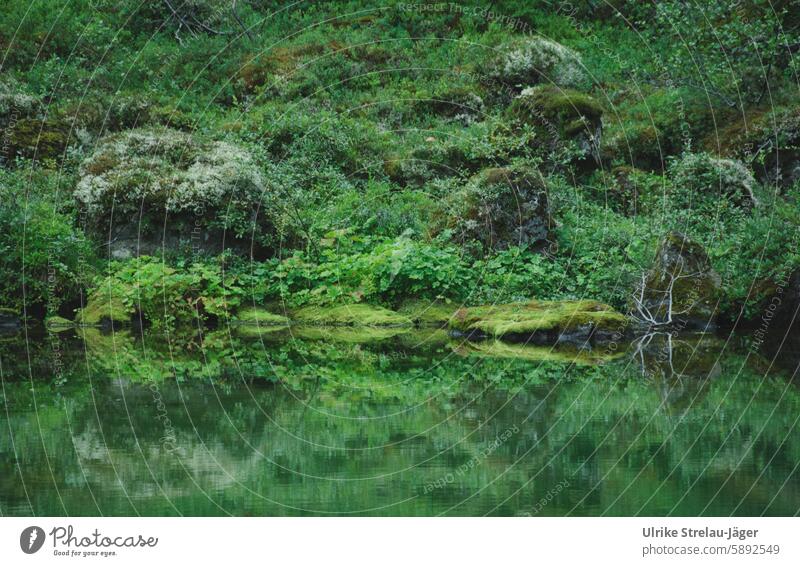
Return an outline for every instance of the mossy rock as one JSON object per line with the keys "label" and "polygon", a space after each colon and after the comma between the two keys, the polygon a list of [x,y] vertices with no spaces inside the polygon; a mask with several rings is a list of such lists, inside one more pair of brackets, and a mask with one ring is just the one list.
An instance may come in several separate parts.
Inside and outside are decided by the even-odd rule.
{"label": "mossy rock", "polygon": [[565,141],[574,141],[585,156],[591,156],[594,161],[600,162],[600,150],[602,139],[602,124],[603,108],[594,98],[587,94],[569,89],[564,89],[551,85],[541,85],[523,90],[513,101],[507,110],[508,117],[512,120],[535,128],[540,139],[548,141],[550,145],[557,145]]}
{"label": "mossy rock", "polygon": [[537,334],[548,342],[555,342],[574,335],[578,337],[584,336],[589,337],[598,331],[605,333],[623,332],[628,322],[627,317],[615,311],[612,307],[596,301],[588,300],[579,301],[532,301],[528,302],[464,308],[458,310],[450,323],[450,327],[463,333],[483,335],[497,338],[510,336],[523,338]]}
{"label": "mossy rock", "polygon": [[567,136],[573,136],[586,130],[593,131],[600,126],[603,113],[603,108],[594,98],[587,94],[570,89],[564,89],[551,85],[541,85],[523,90],[518,97],[514,99],[508,110],[509,115],[527,124],[538,126],[549,123],[556,126],[560,132]]}
{"label": "mossy rock", "polygon": [[475,87],[467,86],[447,86],[436,90],[429,96],[423,96],[416,105],[419,110],[428,111],[439,116],[456,119],[469,123],[481,117],[485,112],[485,105],[483,99],[475,91]]}
{"label": "mossy rock", "polygon": [[358,303],[360,304],[332,306],[315,306],[305,307],[291,313],[291,320],[304,324],[355,326],[413,326],[412,320],[408,317],[391,310],[377,306]]}
{"label": "mossy rock", "polygon": [[76,323],[86,326],[97,326],[106,325],[110,323],[119,324],[126,324],[130,323],[133,312],[126,306],[121,298],[115,297],[110,297],[106,294],[99,292],[90,296],[85,307],[78,311],[75,318]]}
{"label": "mossy rock", "polygon": [[[165,251],[218,254],[226,248],[244,254],[265,233],[260,230],[272,230],[267,222],[254,224],[254,213],[263,199],[263,176],[254,156],[243,146],[223,141],[216,141],[170,128],[148,127],[108,135],[98,141],[91,155],[80,164],[80,179],[73,193],[77,203],[86,214],[88,228],[105,239],[110,231],[116,236],[109,241],[109,255],[116,259],[126,259],[140,255],[153,255]],[[241,233],[254,238],[238,237]]]}
{"label": "mossy rock", "polygon": [[41,120],[33,118],[26,118],[18,121],[10,130],[8,136],[9,149],[11,154],[28,158],[47,159],[53,159],[62,156],[69,142],[69,128],[66,124],[53,120]]}
{"label": "mossy rock", "polygon": [[415,324],[423,326],[446,326],[455,313],[457,309],[456,305],[437,300],[433,301],[411,300],[403,303],[400,307],[397,312],[411,319]]}
{"label": "mossy rock", "polygon": [[237,322],[251,325],[268,326],[287,326],[290,320],[285,316],[274,313],[262,308],[256,307],[248,307],[237,312],[235,317]]}
{"label": "mossy rock", "polygon": [[77,325],[75,322],[59,316],[51,316],[46,318],[44,322],[45,326],[48,330],[55,331],[59,331],[71,329],[76,327]]}
{"label": "mossy rock", "polygon": [[536,248],[543,248],[549,240],[553,223],[550,213],[546,181],[539,171],[527,167],[513,166],[511,167],[485,169],[470,180],[464,188],[454,193],[445,201],[439,224],[451,232],[455,241],[463,245],[479,243],[484,251],[505,249],[512,246],[527,245]]}
{"label": "mossy rock", "polygon": [[775,187],[781,190],[790,187],[800,180],[800,105],[789,107],[750,111],[734,120],[720,132],[715,132],[706,138],[705,145],[709,152],[719,152],[722,156],[737,158],[752,164],[757,180],[763,184]]}
{"label": "mossy rock", "polygon": [[201,214],[207,209],[227,206],[230,200],[254,205],[263,187],[263,179],[252,155],[242,147],[227,142],[213,141],[168,128],[143,128],[110,135],[99,141],[93,153],[81,165],[81,178],[75,191],[75,196],[79,203],[94,218],[107,216],[113,206],[115,214],[136,214],[144,206],[161,213],[187,213]]}
{"label": "mossy rock", "polygon": [[747,208],[760,205],[756,192],[756,181],[751,171],[741,161],[730,159],[718,158],[706,153],[688,153],[672,164],[669,171],[675,186],[686,194],[692,204],[705,203],[715,208],[721,198],[736,206]]}
{"label": "mossy rock", "polygon": [[575,87],[588,81],[579,55],[574,51],[558,43],[540,36],[535,36],[513,41],[499,47],[497,51],[482,67],[483,75],[492,81],[500,83],[512,89],[517,89],[536,84],[555,84],[564,87]]}
{"label": "mossy rock", "polygon": [[[677,231],[671,231],[665,235],[657,251],[653,266],[645,278],[642,305],[658,323],[670,323],[692,328],[702,328],[715,321],[717,314],[717,304],[720,295],[721,283],[720,277],[713,269],[703,246]],[[630,311],[635,314],[638,310],[634,302]]]}
{"label": "mossy rock", "polygon": [[601,155],[603,161],[612,165],[619,164],[649,171],[661,171],[665,170],[666,157],[675,152],[669,142],[657,127],[651,124],[633,124],[620,128],[616,128],[613,134],[604,136],[602,140]]}
{"label": "mossy rock", "polygon": [[460,355],[487,357],[534,361],[539,362],[554,362],[567,364],[590,365],[597,365],[611,361],[625,355],[624,348],[619,348],[615,350],[599,348],[585,348],[562,344],[557,346],[513,343],[496,339],[481,341],[463,341],[451,344],[455,352]]}

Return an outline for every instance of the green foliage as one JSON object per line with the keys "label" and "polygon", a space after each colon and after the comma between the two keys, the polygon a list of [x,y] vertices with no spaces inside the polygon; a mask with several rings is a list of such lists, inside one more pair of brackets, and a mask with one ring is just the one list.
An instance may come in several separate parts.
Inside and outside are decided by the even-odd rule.
{"label": "green foliage", "polygon": [[732,160],[715,158],[707,154],[686,154],[671,164],[670,172],[674,186],[674,205],[679,208],[688,209],[697,209],[711,216],[716,212],[723,216],[730,207],[742,207],[749,208],[759,204],[755,194],[756,182],[752,174],[742,163]]}
{"label": "green foliage", "polygon": [[[83,322],[96,323],[113,312],[124,311],[116,319],[128,319],[137,314],[155,327],[173,327],[180,324],[196,324],[218,317],[226,317],[242,303],[244,290],[238,278],[225,276],[222,263],[179,263],[173,267],[156,258],[142,256],[127,262],[116,262],[109,265],[106,275],[96,280],[85,311],[78,317]],[[112,308],[106,316],[107,305],[120,305]]]}
{"label": "green foliage", "polygon": [[529,335],[539,332],[567,332],[580,329],[590,325],[594,328],[612,332],[623,331],[627,323],[627,318],[607,305],[593,301],[531,301],[527,303],[513,303],[461,309],[450,319],[449,326],[463,332],[479,331],[489,336],[497,338],[507,335]]}
{"label": "green foliage", "polygon": [[655,22],[661,29],[655,28],[649,33],[660,43],[671,40],[676,42],[676,48],[667,52],[664,64],[673,74],[673,80],[695,88],[733,107],[740,105],[743,101],[752,102],[761,100],[770,82],[789,79],[796,70],[790,51],[797,42],[798,30],[792,21],[800,5],[794,0],[746,0],[735,5],[723,0],[712,0],[700,3],[690,3],[674,0],[657,3]]}
{"label": "green foliage", "polygon": [[[22,188],[22,177],[7,171],[32,164],[35,189],[57,162],[63,180],[26,204],[21,192],[2,201],[4,272],[0,303],[21,306],[19,239],[19,220],[27,213],[26,254],[40,263],[26,290],[29,304],[46,304],[41,250],[57,249],[57,297],[72,308],[86,287],[76,257],[94,263],[83,229],[96,246],[109,240],[108,219],[131,221],[147,245],[168,217],[166,243],[181,241],[199,217],[211,241],[200,253],[217,254],[222,232],[239,255],[251,252],[253,261],[225,258],[226,271],[211,257],[195,257],[178,266],[180,250],[167,249],[163,270],[147,262],[114,265],[110,281],[125,288],[107,302],[113,315],[127,317],[139,310],[157,321],[175,308],[171,324],[220,316],[220,301],[246,297],[253,305],[282,299],[292,307],[363,303],[397,307],[408,300],[488,302],[592,297],[622,309],[638,274],[649,266],[659,238],[670,229],[682,229],[704,246],[723,279],[726,309],[745,302],[750,310],[795,263],[791,237],[797,224],[791,188],[797,142],[796,85],[790,85],[798,26],[797,0],[687,3],[502,1],[449,4],[426,11],[395,0],[377,7],[359,0],[288,7],[272,2],[205,0],[172,3],[178,16],[165,3],[99,0],[90,3],[9,0],[0,17],[0,49],[3,53],[0,111],[3,181]],[[480,183],[481,174],[493,170],[540,170],[551,213],[547,234],[513,238],[531,227],[531,215],[515,214],[534,203],[531,194],[515,199],[497,183]],[[162,279],[162,298],[147,295],[137,307],[131,291],[137,268],[148,285]],[[780,198],[768,198],[758,183],[771,184],[780,161]],[[746,273],[758,272],[758,292],[747,298]],[[89,224],[74,211],[77,199],[89,214]],[[700,147],[743,162],[697,153]],[[747,257],[725,258],[737,249]],[[93,321],[110,309],[95,309]]]}
{"label": "green foliage", "polygon": [[479,260],[474,264],[472,271],[478,279],[477,291],[470,298],[473,303],[486,303],[490,304],[521,301],[533,298],[565,298],[576,295],[575,288],[571,291],[566,288],[573,284],[567,277],[564,264],[526,247],[512,247],[487,258]]}
{"label": "green foliage", "polygon": [[57,175],[41,171],[29,171],[21,168],[11,172],[0,170],[0,184],[3,192],[0,198],[0,304],[17,309],[37,307],[56,315],[61,305],[76,300],[84,286],[94,263],[94,250],[81,231],[75,228],[71,211],[58,206],[60,195]]}
{"label": "green foliage", "polygon": [[405,297],[432,299],[443,297],[456,299],[465,295],[471,279],[468,269],[458,249],[438,243],[422,243],[403,236],[395,239],[374,241],[349,236],[345,233],[331,233],[317,259],[312,262],[307,254],[299,252],[279,262],[274,262],[269,273],[255,272],[256,277],[262,273],[270,279],[267,295],[281,299],[291,306],[308,304],[327,305],[339,302],[376,301],[395,306]]}

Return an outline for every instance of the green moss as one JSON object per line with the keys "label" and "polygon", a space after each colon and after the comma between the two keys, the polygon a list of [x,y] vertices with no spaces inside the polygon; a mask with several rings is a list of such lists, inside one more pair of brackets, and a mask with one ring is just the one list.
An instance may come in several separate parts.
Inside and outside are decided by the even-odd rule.
{"label": "green moss", "polygon": [[76,326],[76,323],[65,318],[58,316],[52,316],[46,318],[44,322],[46,327],[51,330],[59,330],[72,328]]}
{"label": "green moss", "polygon": [[416,324],[423,325],[433,325],[442,326],[447,325],[457,309],[454,304],[448,304],[441,301],[432,301],[412,300],[404,302],[398,310],[398,313],[408,317]]}
{"label": "green moss", "polygon": [[511,334],[528,334],[544,331],[570,331],[586,325],[591,325],[595,328],[612,331],[618,330],[626,325],[628,319],[607,305],[590,300],[580,301],[533,301],[526,303],[519,303],[465,308],[458,311],[450,322],[450,327],[463,332],[480,331],[490,336],[499,337]]}
{"label": "green moss", "polygon": [[321,307],[313,306],[300,309],[293,313],[292,319],[298,322],[308,324],[356,326],[408,326],[413,324],[412,320],[408,317],[391,310],[381,307],[363,304],[355,304],[330,307]]}
{"label": "green moss", "polygon": [[49,120],[44,121],[31,118],[25,118],[16,123],[9,135],[9,141],[12,151],[17,155],[26,157],[53,158],[60,156],[64,152],[69,140],[69,129],[62,124]]}
{"label": "green moss", "polygon": [[603,110],[601,105],[589,95],[569,89],[562,89],[552,85],[547,85],[526,89],[511,105],[508,111],[511,116],[519,119],[524,122],[540,127],[549,123],[558,127],[563,135],[572,136],[595,128],[600,125]]}
{"label": "green moss", "polygon": [[413,330],[407,327],[394,326],[390,327],[370,327],[358,326],[326,328],[311,326],[296,326],[291,329],[291,335],[296,338],[307,340],[322,340],[332,342],[355,344],[366,344],[378,342],[399,336]]}
{"label": "green moss", "polygon": [[265,338],[267,337],[276,336],[285,337],[288,326],[284,324],[283,325],[275,324],[268,325],[266,324],[237,324],[232,327],[234,333],[238,336],[246,338],[251,337]]}
{"label": "green moss", "polygon": [[515,359],[546,362],[573,363],[581,365],[595,365],[607,362],[624,355],[624,349],[616,352],[602,349],[586,349],[563,345],[557,347],[510,343],[497,340],[478,341],[464,341],[454,345],[454,351],[461,355],[475,355],[483,357]]}
{"label": "green moss", "polygon": [[78,311],[75,319],[78,324],[91,326],[98,325],[108,321],[116,323],[126,323],[130,322],[132,313],[130,309],[126,307],[122,299],[118,297],[110,297],[104,293],[97,293],[90,296],[86,306]]}
{"label": "green moss", "polygon": [[289,324],[289,319],[285,316],[273,313],[265,309],[257,307],[250,307],[237,311],[236,318],[237,322],[268,326],[285,325]]}

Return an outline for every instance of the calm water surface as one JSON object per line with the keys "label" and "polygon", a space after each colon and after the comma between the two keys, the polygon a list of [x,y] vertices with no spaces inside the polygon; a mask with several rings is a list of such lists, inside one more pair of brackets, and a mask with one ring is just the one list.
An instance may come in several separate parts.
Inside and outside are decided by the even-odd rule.
{"label": "calm water surface", "polygon": [[441,331],[353,331],[330,329],[264,332],[227,328],[202,336],[88,330],[47,335],[17,333],[0,336],[0,514],[5,515],[592,515],[795,515],[800,509],[800,390],[793,377],[798,361],[795,349],[760,351],[745,338],[723,340],[710,335],[652,336],[599,351],[454,341]]}

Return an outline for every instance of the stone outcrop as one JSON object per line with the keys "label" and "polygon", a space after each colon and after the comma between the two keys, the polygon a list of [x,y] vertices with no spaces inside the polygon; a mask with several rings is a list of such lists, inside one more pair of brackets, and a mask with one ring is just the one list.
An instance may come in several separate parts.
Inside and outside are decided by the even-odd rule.
{"label": "stone outcrop", "polygon": [[109,256],[121,259],[133,256],[153,254],[164,248],[174,250],[180,248],[218,253],[229,247],[248,248],[253,230],[253,221],[263,190],[262,175],[253,157],[246,149],[228,142],[208,140],[183,132],[166,128],[148,128],[125,131],[107,136],[99,141],[94,151],[81,166],[81,178],[73,195],[88,216],[90,228],[109,242]]}
{"label": "stone outcrop", "polygon": [[576,87],[586,80],[586,75],[579,55],[574,51],[558,43],[538,36],[512,42],[499,48],[498,53],[485,66],[484,73],[487,77],[508,87],[516,90],[537,84],[554,84],[564,87]]}
{"label": "stone outcrop", "polygon": [[447,204],[445,227],[451,231],[455,240],[462,244],[480,243],[484,250],[496,250],[521,245],[544,247],[549,240],[552,224],[545,180],[539,172],[532,169],[520,167],[486,169],[471,179],[464,188],[454,194]]}
{"label": "stone outcrop", "polygon": [[514,99],[507,112],[511,119],[535,128],[540,141],[556,147],[566,141],[575,142],[583,154],[584,159],[588,158],[595,163],[600,161],[600,148],[602,133],[602,119],[603,111],[601,105],[589,95],[572,90],[550,85],[543,85],[526,88]]}
{"label": "stone outcrop", "polygon": [[691,240],[686,235],[673,230],[665,236],[658,249],[652,268],[644,274],[633,296],[631,311],[634,316],[642,322],[654,326],[672,326],[688,328],[704,328],[713,323],[717,315],[716,309],[721,283],[720,278],[711,266],[708,256],[701,245]]}

